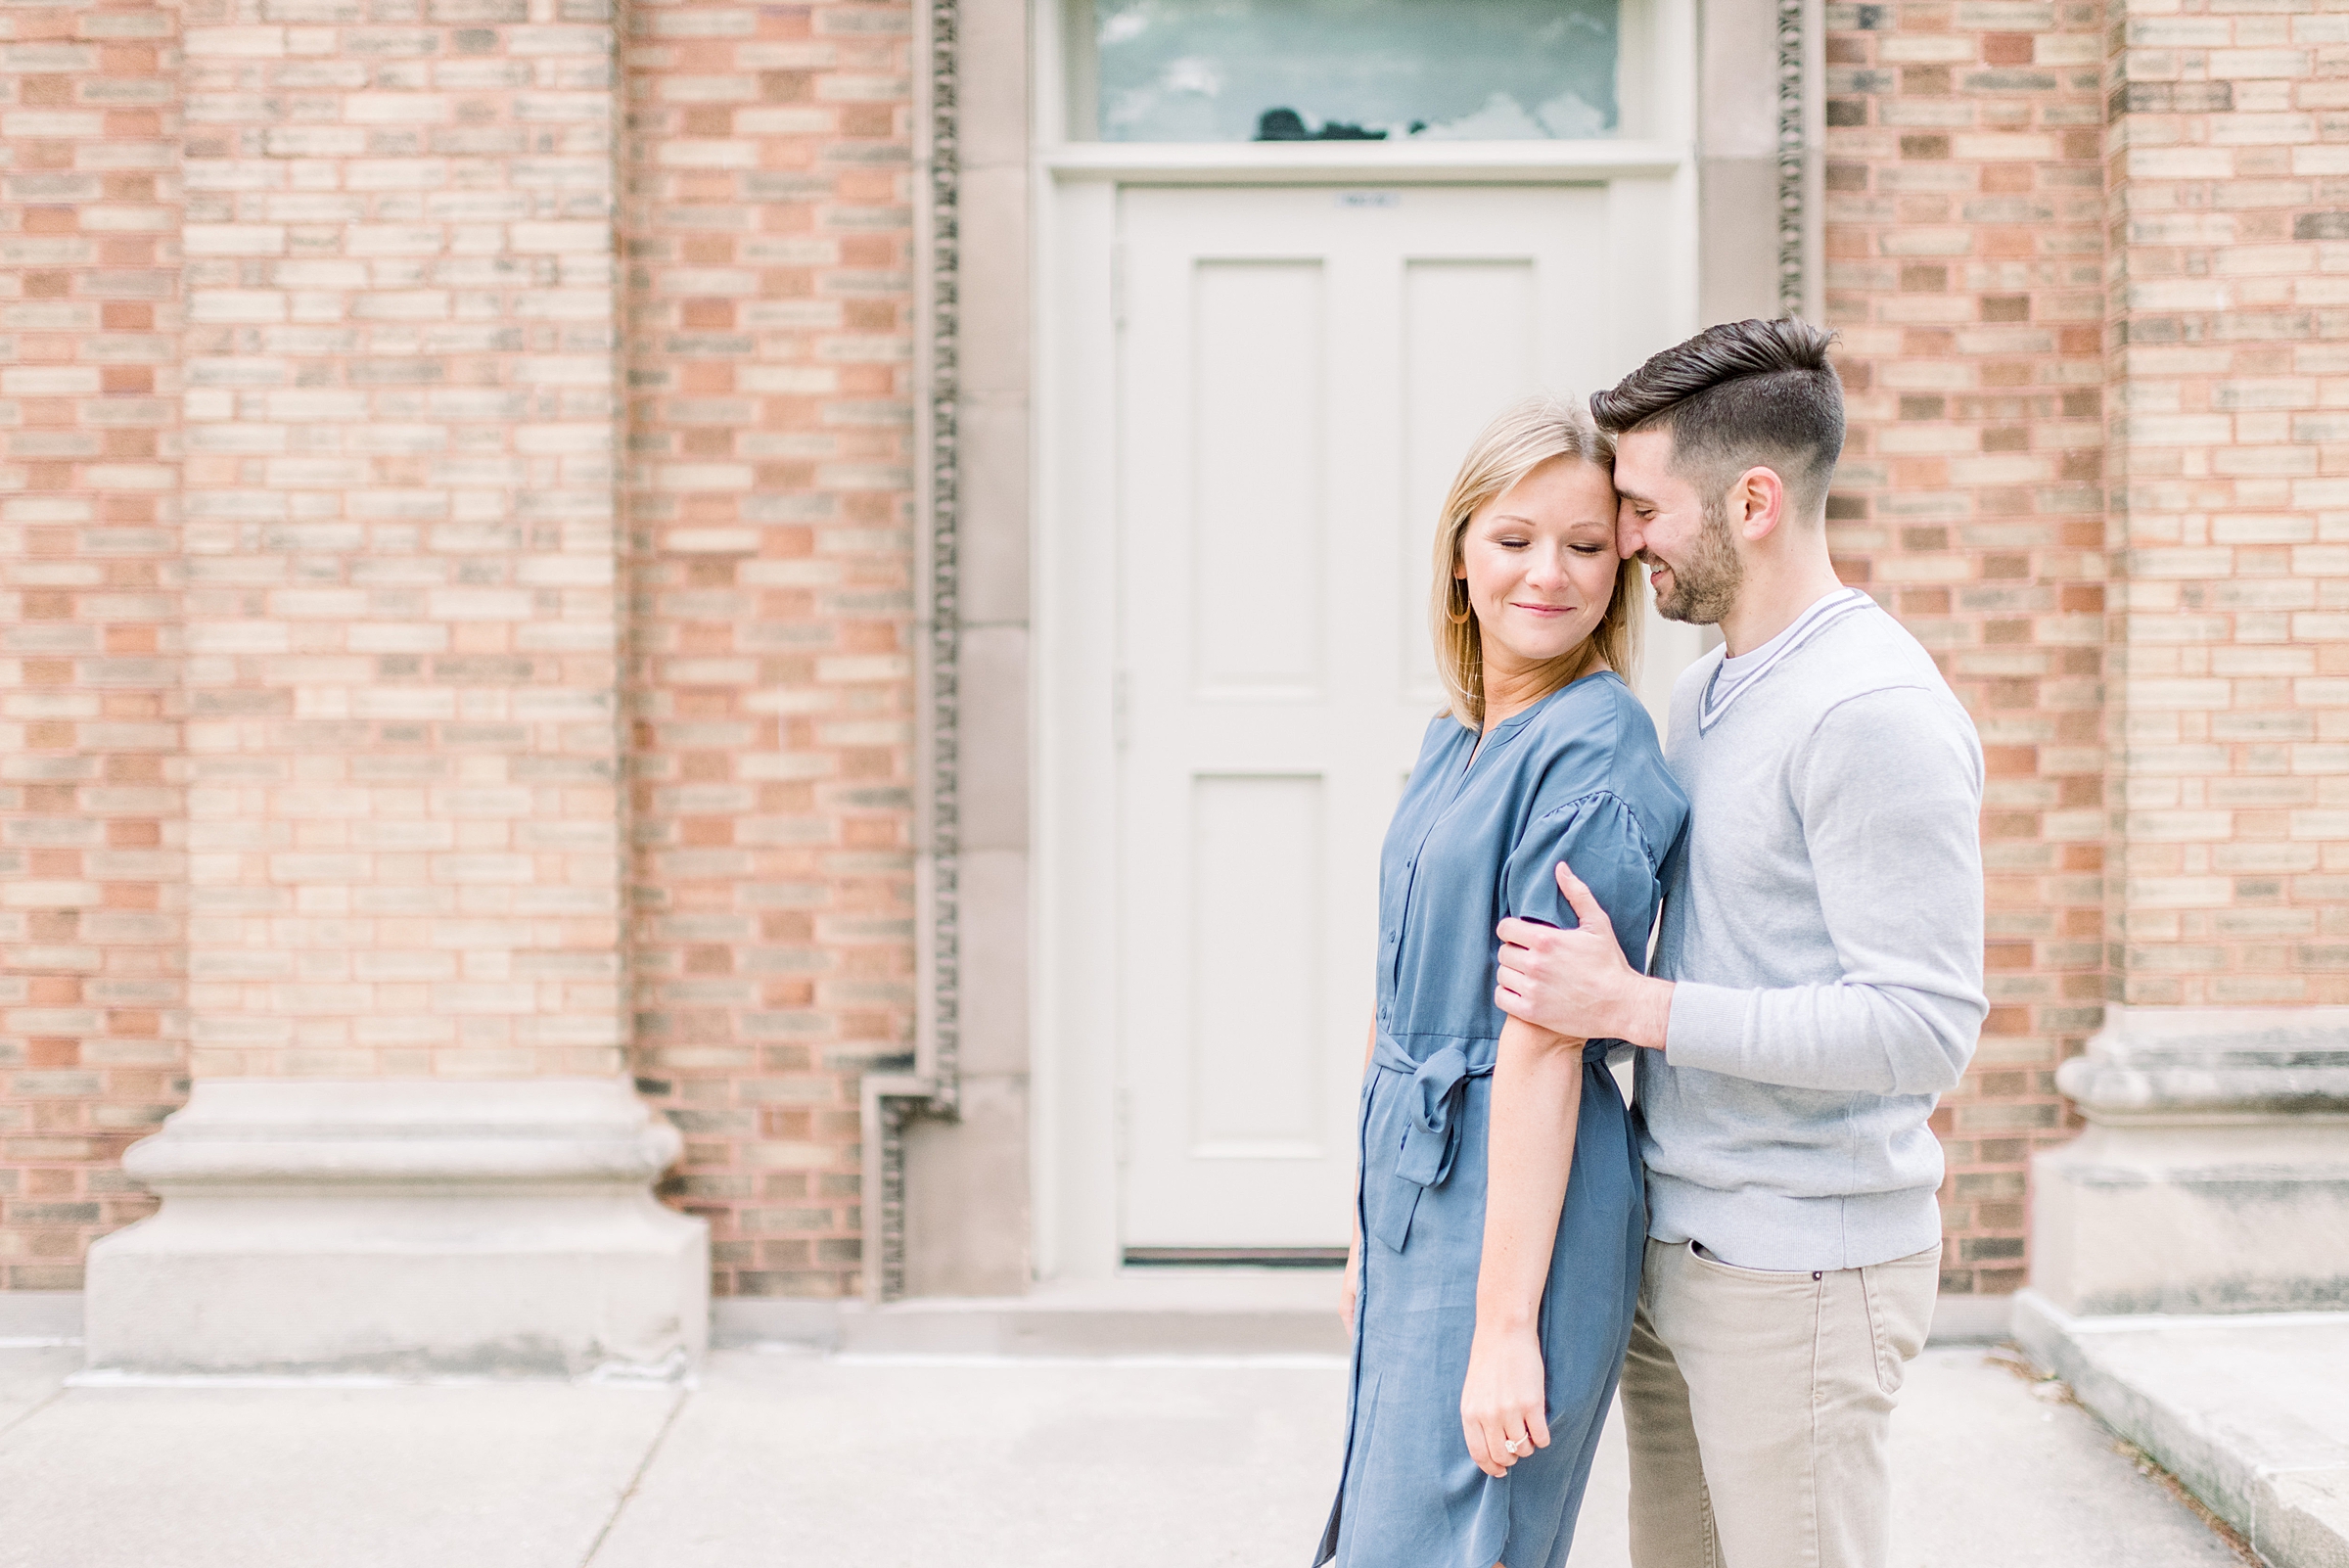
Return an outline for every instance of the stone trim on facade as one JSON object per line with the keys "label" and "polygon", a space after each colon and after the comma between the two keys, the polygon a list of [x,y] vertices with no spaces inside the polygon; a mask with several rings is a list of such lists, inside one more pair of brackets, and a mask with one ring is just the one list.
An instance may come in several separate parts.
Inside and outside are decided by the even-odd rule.
{"label": "stone trim on facade", "polygon": [[1776,17],[1777,181],[1776,276],[1778,315],[1797,318],[1809,314],[1809,177],[1811,159],[1808,105],[1811,93],[1807,56],[1809,0],[1777,0]]}

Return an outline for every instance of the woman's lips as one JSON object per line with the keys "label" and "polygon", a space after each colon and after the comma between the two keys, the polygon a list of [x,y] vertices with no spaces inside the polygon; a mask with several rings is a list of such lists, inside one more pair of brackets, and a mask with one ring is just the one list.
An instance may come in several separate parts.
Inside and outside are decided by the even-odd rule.
{"label": "woman's lips", "polygon": [[1548,616],[1571,614],[1575,607],[1568,605],[1547,605],[1512,602],[1512,607],[1531,613]]}

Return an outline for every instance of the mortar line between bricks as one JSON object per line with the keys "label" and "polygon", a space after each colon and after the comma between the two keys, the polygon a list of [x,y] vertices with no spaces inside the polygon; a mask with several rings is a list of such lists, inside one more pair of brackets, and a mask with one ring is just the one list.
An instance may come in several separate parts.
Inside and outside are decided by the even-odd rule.
{"label": "mortar line between bricks", "polygon": [[681,1391],[631,1475],[627,1485],[616,1500],[609,1515],[580,1562],[579,1568],[590,1568],[610,1537],[628,1503],[634,1497],[679,1416],[696,1391],[687,1389]]}

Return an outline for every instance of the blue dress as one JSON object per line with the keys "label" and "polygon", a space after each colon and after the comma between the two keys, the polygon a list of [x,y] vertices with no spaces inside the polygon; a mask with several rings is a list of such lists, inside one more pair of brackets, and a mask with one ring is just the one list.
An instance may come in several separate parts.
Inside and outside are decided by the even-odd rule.
{"label": "blue dress", "polygon": [[1446,714],[1433,720],[1382,848],[1376,1038],[1360,1106],[1359,1213],[1363,1237],[1345,1463],[1337,1500],[1315,1561],[1364,1568],[1553,1568],[1565,1562],[1588,1475],[1628,1343],[1647,1228],[1640,1157],[1601,1041],[1587,1045],[1580,1114],[1565,1203],[1538,1319],[1551,1442],[1495,1480],[1478,1470],[1467,1451],[1458,1407],[1473,1335],[1486,1195],[1491,1076],[1505,1015],[1494,1005],[1496,924],[1508,915],[1575,927],[1551,868],[1564,858],[1607,911],[1632,964],[1640,969],[1662,891],[1659,872],[1686,818],[1687,801],[1666,768],[1650,718],[1620,678],[1605,670],[1580,679],[1495,727],[1470,764],[1477,735]]}

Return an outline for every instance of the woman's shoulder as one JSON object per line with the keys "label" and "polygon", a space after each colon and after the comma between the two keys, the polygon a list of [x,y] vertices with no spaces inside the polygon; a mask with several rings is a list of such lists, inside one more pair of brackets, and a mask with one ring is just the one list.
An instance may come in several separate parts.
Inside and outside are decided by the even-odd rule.
{"label": "woman's shoulder", "polygon": [[1529,729],[1535,753],[1571,753],[1593,763],[1661,760],[1661,748],[1651,716],[1622,677],[1608,669],[1575,681],[1533,715]]}
{"label": "woman's shoulder", "polygon": [[1447,707],[1438,709],[1431,716],[1423,732],[1421,750],[1423,756],[1472,736],[1474,732]]}
{"label": "woman's shoulder", "polygon": [[1670,819],[1652,824],[1675,832],[1686,809],[1685,799],[1666,765],[1653,720],[1635,693],[1617,672],[1605,670],[1577,681],[1537,715],[1525,760],[1543,774],[1541,792],[1546,805],[1561,805],[1586,795],[1602,794],[1615,797],[1641,815]]}

